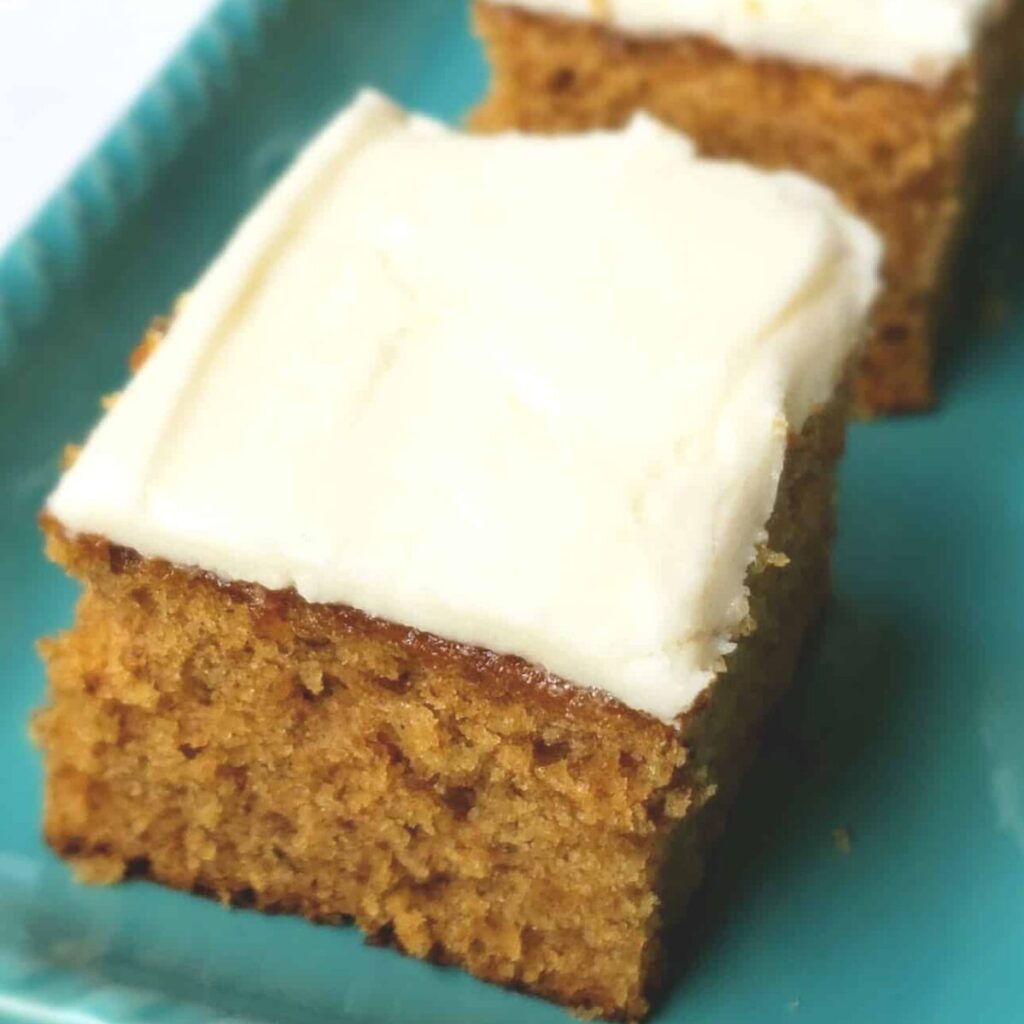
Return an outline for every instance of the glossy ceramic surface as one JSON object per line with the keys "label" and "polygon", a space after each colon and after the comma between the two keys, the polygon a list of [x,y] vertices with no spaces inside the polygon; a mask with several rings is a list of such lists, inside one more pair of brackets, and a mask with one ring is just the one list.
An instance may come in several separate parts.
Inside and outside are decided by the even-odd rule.
{"label": "glossy ceramic surface", "polygon": [[[680,977],[654,1020],[709,1024],[1024,1021],[1024,332],[1024,161],[1018,159],[1013,176],[992,204],[964,262],[955,317],[948,326],[942,409],[933,416],[855,426],[843,478],[833,607],[758,761],[690,923],[701,939],[673,943]],[[75,588],[42,559],[34,516],[56,475],[58,452],[94,420],[97,398],[123,380],[126,357],[151,315],[167,309],[302,141],[363,82],[372,82],[414,107],[455,119],[478,97],[486,76],[461,0],[295,0],[260,33],[258,29],[201,104],[201,118],[130,200],[119,198],[100,238],[95,230],[63,273],[27,284],[5,277],[0,299],[27,303],[0,354],[0,1019],[85,1024],[254,1020],[293,1024],[539,1024],[569,1019],[554,1007],[363,944],[358,932],[238,911],[143,883],[100,890],[78,887],[39,839],[41,772],[25,726],[45,687],[33,640],[69,621]],[[58,230],[41,243],[56,266],[67,256]],[[841,827],[853,838],[847,853],[834,838]]]}

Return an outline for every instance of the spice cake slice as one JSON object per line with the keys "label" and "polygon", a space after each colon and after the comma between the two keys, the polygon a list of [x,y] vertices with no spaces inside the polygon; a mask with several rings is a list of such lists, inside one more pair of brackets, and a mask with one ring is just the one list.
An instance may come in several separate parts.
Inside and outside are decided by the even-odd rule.
{"label": "spice cake slice", "polygon": [[855,382],[855,401],[861,414],[916,410],[932,404],[935,335],[948,297],[951,262],[968,215],[1012,146],[1014,115],[1024,73],[1024,0],[717,0],[477,0],[474,18],[494,68],[490,95],[471,118],[481,130],[567,131],[620,125],[640,108],[688,133],[704,154],[745,160],[764,167],[796,169],[826,183],[879,231],[887,247],[883,286],[866,355]]}
{"label": "spice cake slice", "polygon": [[555,138],[462,135],[365,92],[316,139],[209,268],[50,497],[43,518],[49,555],[84,583],[74,626],[43,644],[51,695],[35,724],[47,765],[45,837],[92,881],[139,875],[232,902],[329,921],[347,919],[406,950],[601,1016],[639,1018],[659,973],[661,922],[682,910],[751,749],[757,721],[790,678],[802,636],[827,590],[834,471],[844,438],[842,383],[875,290],[878,241],[822,188],[802,178],[697,158],[684,138],[644,117],[622,131]]}

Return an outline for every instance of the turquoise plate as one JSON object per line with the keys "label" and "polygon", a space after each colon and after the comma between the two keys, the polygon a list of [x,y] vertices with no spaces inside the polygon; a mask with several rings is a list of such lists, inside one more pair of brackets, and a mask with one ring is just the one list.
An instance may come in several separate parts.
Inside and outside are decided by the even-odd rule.
{"label": "turquoise plate", "polygon": [[[961,277],[960,312],[949,325],[943,406],[935,415],[854,427],[843,479],[833,607],[792,696],[771,730],[691,921],[701,941],[673,945],[680,976],[655,1020],[707,1024],[1024,1021],[1024,254],[1024,160],[972,241]],[[75,588],[42,559],[34,517],[55,476],[59,450],[95,419],[97,397],[123,380],[126,356],[153,314],[168,309],[295,150],[363,82],[372,82],[414,107],[455,119],[480,95],[486,75],[461,0],[293,0],[237,61],[139,193],[75,250],[74,270],[26,285],[8,278],[0,299],[36,308],[10,330],[0,379],[0,1019],[68,1024],[249,1020],[293,1024],[540,1024],[567,1020],[559,1009],[362,943],[358,932],[238,911],[140,882],[108,889],[80,888],[40,841],[41,765],[25,734],[29,713],[43,700],[44,680],[32,642],[69,621]],[[42,267],[62,264],[67,234],[41,238]],[[835,829],[848,829],[852,847],[836,841]]]}

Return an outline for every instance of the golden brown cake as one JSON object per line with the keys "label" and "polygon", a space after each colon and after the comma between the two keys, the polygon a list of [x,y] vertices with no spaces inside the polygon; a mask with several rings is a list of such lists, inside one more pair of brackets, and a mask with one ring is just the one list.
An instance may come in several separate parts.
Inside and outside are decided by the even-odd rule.
{"label": "golden brown cake", "polygon": [[834,467],[842,437],[839,408],[791,441],[785,485],[770,530],[769,548],[789,559],[764,561],[751,575],[753,632],[743,640],[699,705],[673,727],[560,681],[519,659],[455,644],[338,606],[309,605],[293,593],[219,581],[88,537],[69,539],[52,520],[46,522],[49,555],[86,586],[73,629],[41,645],[50,675],[50,705],[36,719],[36,735],[47,756],[46,839],[88,879],[111,882],[138,875],[244,906],[335,922],[352,919],[369,935],[413,955],[462,966],[482,978],[541,995],[583,1012],[631,1019],[643,1016],[660,966],[659,930],[665,914],[679,914],[700,878],[703,856],[754,747],[757,721],[790,680],[801,640],[827,592]]}
{"label": "golden brown cake", "polygon": [[[464,137],[365,94],[315,141],[202,278],[169,326],[148,335],[133,379],[73,461],[42,515],[49,556],[84,585],[73,626],[42,644],[51,690],[34,728],[46,762],[45,838],[89,882],[141,877],[243,906],[359,925],[372,939],[605,1018],[642,1018],[661,975],[660,927],[683,911],[753,748],[760,718],[791,679],[801,640],[827,594],[835,467],[844,442],[844,378],[874,291],[877,242],[813,183],[699,160],[673,132],[644,120],[627,131],[562,140]],[[611,181],[625,190],[628,217],[610,236],[593,213]],[[742,288],[726,310],[714,290],[726,267]],[[705,246],[701,217],[746,245]],[[550,206],[535,208],[538,182],[546,182]]]}
{"label": "golden brown cake", "polygon": [[[764,167],[797,169],[826,183],[879,231],[886,245],[885,286],[876,311],[873,331],[853,393],[861,414],[924,409],[933,402],[934,339],[947,296],[951,262],[967,218],[1011,145],[1014,115],[1024,73],[1024,2],[1011,0],[978,32],[970,50],[946,65],[872,68],[882,45],[850,68],[814,62],[812,53],[798,59],[727,45],[703,33],[673,33],[659,24],[656,33],[622,31],[609,12],[630,2],[593,7],[593,18],[570,18],[526,7],[586,6],[558,0],[517,5],[477,0],[474,19],[494,70],[490,94],[470,119],[477,130],[569,131],[619,125],[640,108],[690,134],[704,154],[745,160]],[[842,1],[841,5],[881,22],[883,12]],[[835,39],[824,51],[834,62],[843,45]],[[889,5],[887,17],[900,17],[899,5]],[[718,8],[736,8],[734,0],[719,0]],[[979,0],[957,0],[976,7]]]}

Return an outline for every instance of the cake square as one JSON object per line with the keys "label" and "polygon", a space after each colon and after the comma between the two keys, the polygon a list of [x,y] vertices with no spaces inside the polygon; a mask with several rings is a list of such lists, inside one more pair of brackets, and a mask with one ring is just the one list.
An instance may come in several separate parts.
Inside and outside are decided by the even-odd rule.
{"label": "cake square", "polygon": [[1012,144],[1015,112],[1024,77],[1024,4],[1018,0],[920,0],[911,3],[829,0],[798,4],[785,0],[712,0],[668,4],[655,0],[512,0],[477,0],[474,19],[494,69],[490,94],[471,119],[476,129],[557,132],[620,125],[640,108],[689,134],[704,154],[746,160],[762,167],[798,169],[830,186],[880,233],[887,249],[883,287],[865,357],[854,385],[854,401],[861,415],[917,410],[932,405],[936,331],[946,310],[957,244],[974,208],[990,187]]}
{"label": "cake square", "polygon": [[844,380],[876,288],[879,242],[824,189],[799,177],[697,158],[688,141],[644,116],[624,130],[560,138],[465,136],[365,92],[323,132],[245,222],[157,338],[147,338],[138,372],[75,457],[42,513],[49,555],[84,584],[73,627],[43,644],[51,694],[34,727],[46,759],[45,838],[90,881],[140,876],[242,905],[329,921],[354,920],[369,936],[594,1015],[640,1018],[659,975],[661,924],[682,911],[752,750],[758,720],[791,678],[801,639],[827,591],[834,474],[844,435]]}

